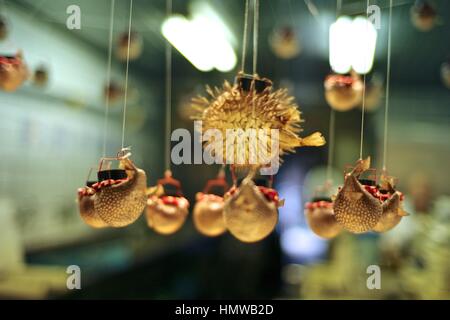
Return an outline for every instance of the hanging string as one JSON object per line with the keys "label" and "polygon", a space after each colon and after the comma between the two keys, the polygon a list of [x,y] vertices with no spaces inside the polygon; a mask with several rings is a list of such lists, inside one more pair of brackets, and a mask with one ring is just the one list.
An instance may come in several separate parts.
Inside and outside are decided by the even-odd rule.
{"label": "hanging string", "polygon": [[[166,48],[165,52],[166,62],[166,110],[165,126],[166,128],[165,135],[165,169],[170,171],[170,148],[171,118],[172,100],[171,102],[172,78],[172,48],[170,43],[166,40]],[[172,0],[166,0],[166,14],[168,18],[172,12]]]}
{"label": "hanging string", "polygon": [[125,81],[124,98],[123,113],[122,134],[122,144],[121,142],[122,150],[124,147],[125,130],[126,118],[127,101],[128,85],[129,63],[130,48],[131,32],[132,18],[133,0],[130,0],[129,18],[128,31],[128,38],[127,51],[126,66]]}
{"label": "hanging string", "polygon": [[[365,103],[366,83],[366,72],[363,76],[363,82],[362,103],[361,123],[360,144],[360,148],[359,159],[362,159],[363,155],[364,132],[365,109]],[[366,25],[366,33],[368,33],[368,27],[367,23],[369,23],[368,20],[368,14],[369,0],[367,0],[366,9],[366,16],[367,20]]]}
{"label": "hanging string", "polygon": [[242,55],[241,64],[242,62],[241,70],[244,74],[245,72],[245,64],[246,56],[247,42],[248,26],[249,6],[249,0],[246,0],[245,4],[244,23],[243,35],[242,50]]}
{"label": "hanging string", "polygon": [[392,0],[390,0],[389,5],[389,15],[388,38],[387,59],[386,82],[385,114],[384,121],[384,132],[383,155],[383,171],[386,171],[387,147],[388,127],[389,100],[390,94],[390,81],[391,59],[391,38],[392,28],[391,30],[392,24],[392,9],[393,5]]}
{"label": "hanging string", "polygon": [[[257,65],[258,43],[258,35],[259,13],[259,0],[254,0],[254,7],[253,28],[253,76],[256,77],[257,73]],[[254,119],[255,117],[256,101],[256,97],[253,97],[252,111],[252,115]],[[256,95],[256,88],[253,88],[253,94]]]}
{"label": "hanging string", "polygon": [[[334,161],[334,152],[335,130],[335,110],[332,108],[330,108],[329,126],[328,151],[328,159],[326,175],[326,182],[327,184],[332,182],[332,169]],[[337,0],[336,3],[336,19],[338,18],[341,12],[342,4],[342,0]]]}
{"label": "hanging string", "polygon": [[332,178],[332,169],[334,160],[334,156],[335,126],[335,112],[332,108],[330,111],[329,128],[329,132],[328,153],[328,160],[326,176],[326,183],[331,182]]}
{"label": "hanging string", "polygon": [[258,46],[258,34],[259,14],[259,0],[254,0],[254,16],[253,43],[253,74],[256,75],[257,73],[257,66]]}
{"label": "hanging string", "polygon": [[112,52],[113,32],[114,20],[115,0],[111,0],[110,18],[109,31],[108,59],[107,62],[106,81],[106,85],[107,91],[105,105],[104,123],[103,144],[103,149],[102,153],[103,157],[106,157],[106,144],[108,128],[109,107],[110,101],[110,94],[111,74],[112,56]]}

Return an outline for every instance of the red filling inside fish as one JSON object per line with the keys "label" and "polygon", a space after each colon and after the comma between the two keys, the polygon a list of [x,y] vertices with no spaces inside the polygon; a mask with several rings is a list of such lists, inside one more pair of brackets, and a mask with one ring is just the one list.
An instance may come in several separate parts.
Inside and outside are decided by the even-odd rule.
{"label": "red filling inside fish", "polygon": [[322,201],[308,202],[305,205],[305,209],[309,209],[324,208],[329,208],[333,207],[333,203],[329,201],[325,201],[321,200]]}
{"label": "red filling inside fish", "polygon": [[118,180],[110,179],[104,180],[100,182],[94,183],[91,187],[87,188],[79,188],[77,193],[81,196],[91,195],[98,191],[102,188],[108,186],[116,185],[126,181],[129,179],[127,178],[123,179],[116,179]]}
{"label": "red filling inside fish", "polygon": [[15,57],[1,56],[0,57],[0,65],[2,64],[17,65],[21,64],[22,60]]}
{"label": "red filling inside fish", "polygon": [[158,198],[166,205],[171,205],[179,207],[187,206],[188,205],[188,201],[186,198],[179,196],[162,196]]}
{"label": "red filling inside fish", "polygon": [[[276,204],[278,204],[279,200],[279,196],[277,191],[274,189],[266,187],[261,186],[257,186],[260,191],[265,197],[268,201],[273,202]],[[233,195],[237,190],[237,188],[236,187],[232,187],[227,193],[229,195]]]}
{"label": "red filling inside fish", "polygon": [[[386,201],[388,199],[393,195],[389,193],[383,193],[375,186],[364,185],[364,188],[373,196],[378,199],[382,202]],[[400,194],[400,200],[403,200],[404,196],[403,194],[399,192]]]}
{"label": "red filling inside fish", "polygon": [[326,79],[326,85],[333,86],[345,86],[349,87],[353,85],[354,81],[354,79],[352,76],[346,75],[328,75]]}

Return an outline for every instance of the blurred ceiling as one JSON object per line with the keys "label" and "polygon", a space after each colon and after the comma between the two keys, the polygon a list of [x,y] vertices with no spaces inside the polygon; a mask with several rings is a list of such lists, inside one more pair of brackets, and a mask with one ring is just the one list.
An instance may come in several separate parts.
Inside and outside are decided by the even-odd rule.
{"label": "blurred ceiling", "polygon": [[[282,70],[291,78],[306,81],[321,80],[328,71],[328,28],[336,14],[336,2],[331,0],[287,0],[269,1],[261,0],[260,5],[260,42],[259,57],[261,73],[271,75]],[[413,27],[410,21],[409,12],[414,0],[394,0],[393,21],[392,76],[393,83],[408,85],[414,84],[441,85],[439,73],[440,64],[450,55],[449,27],[450,15],[450,0],[434,0],[440,19],[440,24],[429,32],[420,32]],[[108,34],[110,0],[5,0],[6,4],[13,3],[22,7],[29,13],[30,19],[42,19],[81,38],[105,52],[106,57]],[[132,67],[154,77],[163,76],[164,70],[164,40],[160,33],[160,27],[165,15],[165,0],[134,0],[133,29],[139,31],[144,37],[144,54],[134,63]],[[274,27],[289,24],[297,29],[303,49],[300,57],[286,63],[282,61],[273,63],[275,58],[269,48],[267,39]],[[229,27],[240,44],[243,21],[244,0],[208,0],[207,2],[218,12]],[[375,68],[384,74],[386,53],[387,9],[390,0],[371,0],[370,4],[379,5],[382,9],[382,27],[379,31]],[[115,35],[127,29],[129,0],[116,0]],[[82,16],[82,30],[68,31],[65,24],[67,18],[66,9],[71,4],[80,5]],[[342,14],[353,15],[364,13],[366,4],[365,0],[342,0]],[[174,66],[176,74],[198,72],[174,49]],[[189,15],[189,0],[173,0],[173,12]],[[313,16],[306,3],[312,3],[316,8],[319,15]],[[241,48],[235,48],[238,54]]]}

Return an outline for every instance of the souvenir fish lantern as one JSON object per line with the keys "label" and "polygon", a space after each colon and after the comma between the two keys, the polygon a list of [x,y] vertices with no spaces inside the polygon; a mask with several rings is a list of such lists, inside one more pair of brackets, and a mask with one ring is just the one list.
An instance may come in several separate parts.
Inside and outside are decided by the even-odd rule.
{"label": "souvenir fish lantern", "polygon": [[429,31],[435,26],[438,18],[436,10],[430,2],[425,0],[417,0],[411,8],[410,13],[412,24],[419,30],[424,32]]}
{"label": "souvenir fish lantern", "polygon": [[275,29],[270,37],[269,41],[273,52],[275,53],[275,55],[282,59],[286,59],[286,60],[294,58],[299,55],[301,50],[300,43],[298,39],[294,28],[290,26],[283,26],[285,27]]}
{"label": "souvenir fish lantern", "polygon": [[[251,75],[239,73],[233,86],[226,81],[222,88],[210,89],[208,87],[207,91],[211,98],[201,97],[194,98],[192,105],[196,113],[193,119],[202,121],[202,133],[208,132],[209,129],[220,131],[223,137],[227,137],[230,131],[252,129],[267,132],[267,143],[256,144],[256,158],[252,160],[250,148],[246,148],[243,153],[237,153],[240,149],[235,142],[233,152],[229,152],[230,145],[223,147],[223,141],[214,140],[206,142],[204,146],[211,150],[220,150],[224,162],[233,164],[240,167],[263,166],[272,161],[279,161],[279,157],[288,152],[294,152],[295,148],[303,146],[320,146],[326,143],[320,132],[316,132],[305,138],[298,137],[301,130],[300,125],[302,121],[298,107],[293,101],[293,97],[289,96],[286,89],[273,90],[272,81],[266,78],[262,78],[257,75]],[[250,146],[255,145],[249,134],[244,138],[243,145]],[[278,142],[278,149],[272,151],[273,139]],[[272,137],[271,129],[276,130],[278,137]]]}
{"label": "souvenir fish lantern", "polygon": [[189,202],[183,195],[181,188],[181,183],[177,180],[173,178],[170,170],[166,170],[164,178],[157,181],[157,186],[148,189],[148,196],[146,212],[147,223],[150,228],[161,234],[168,235],[177,232],[184,224],[188,214]]}
{"label": "souvenir fish lantern", "polygon": [[12,92],[16,90],[25,82],[28,77],[28,69],[22,56],[22,52],[18,52],[15,56],[0,55],[0,88],[5,91]]}
{"label": "souvenir fish lantern", "polygon": [[230,233],[240,241],[249,243],[260,241],[269,235],[274,229],[278,220],[278,207],[284,206],[284,200],[280,200],[277,191],[271,187],[271,180],[261,179],[255,183],[253,180],[253,174],[249,174],[246,178],[243,179],[239,186],[235,183],[233,187],[225,194],[224,217],[226,226]]}
{"label": "souvenir fish lantern", "polygon": [[123,97],[124,91],[118,84],[112,81],[104,86],[104,97],[105,101],[109,101],[110,105],[115,103]]}
{"label": "souvenir fish lantern", "polygon": [[[131,154],[128,149],[123,149],[118,153],[117,157],[101,159],[97,175],[98,181],[86,189],[86,194],[81,196],[80,203],[86,197],[90,198],[94,205],[95,214],[109,226],[114,227],[123,227],[132,223],[140,216],[144,209],[147,201],[146,190],[146,173],[141,169],[137,168],[129,158]],[[117,160],[120,165],[119,169],[104,168],[106,162],[112,162]],[[86,201],[87,205],[90,202]]]}
{"label": "souvenir fish lantern", "polygon": [[395,190],[396,184],[396,180],[394,177],[386,175],[385,172],[381,177],[381,183],[378,194],[378,197],[382,203],[382,207],[383,211],[380,219],[376,225],[373,229],[373,231],[380,232],[384,232],[388,231],[392,229],[399,224],[402,218],[403,217],[408,215],[403,209],[403,205],[404,195],[399,191]]}
{"label": "souvenir fish lantern", "polygon": [[41,87],[43,87],[47,85],[48,81],[48,71],[46,67],[44,66],[40,66],[34,71],[33,78],[33,82],[36,86]]}
{"label": "souvenir fish lantern", "polygon": [[[117,58],[122,61],[127,61],[128,51],[129,51],[129,60],[134,60],[140,57],[142,53],[143,47],[143,40],[141,35],[135,31],[131,31],[129,36],[127,31],[120,35],[117,46],[116,53]],[[129,49],[128,48],[129,43]]]}
{"label": "souvenir fish lantern", "polygon": [[331,74],[326,77],[324,84],[325,94],[325,98],[330,107],[335,110],[343,112],[351,110],[361,102],[363,90],[363,83],[359,75],[355,73],[349,74]]}
{"label": "souvenir fish lantern", "polygon": [[[339,234],[342,230],[342,228],[339,224],[334,216],[333,205],[331,197],[324,195],[313,197],[311,201],[305,204],[305,213],[308,224],[313,232],[317,235],[323,238],[328,239],[333,238]],[[330,188],[328,186],[324,186],[324,188],[320,188],[316,191],[326,191]]]}
{"label": "souvenir fish lantern", "polygon": [[446,87],[450,89],[450,56],[449,59],[441,65],[441,74],[442,80]]}
{"label": "souvenir fish lantern", "polygon": [[377,172],[370,168],[370,156],[366,159],[362,160],[358,160],[355,167],[349,172],[345,174],[344,180],[344,184],[339,190],[334,201],[334,215],[339,224],[345,229],[353,233],[361,233],[369,231],[373,229],[379,221],[383,212],[382,205],[376,194],[377,193],[376,178],[370,177],[367,179],[362,179],[362,174],[368,171],[373,172]]}
{"label": "souvenir fish lantern", "polygon": [[223,234],[226,230],[225,222],[223,217],[224,197],[225,192],[228,191],[228,184],[225,179],[225,172],[221,170],[217,178],[208,181],[203,191],[196,194],[196,203],[193,212],[193,219],[194,225],[199,232],[206,236],[213,237]]}

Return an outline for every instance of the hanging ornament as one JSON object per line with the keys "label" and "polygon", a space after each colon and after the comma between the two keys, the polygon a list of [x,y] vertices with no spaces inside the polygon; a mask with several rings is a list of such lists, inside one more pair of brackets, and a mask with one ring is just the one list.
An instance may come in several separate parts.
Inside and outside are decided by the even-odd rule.
{"label": "hanging ornament", "polygon": [[274,229],[278,220],[278,207],[284,206],[284,200],[280,200],[277,191],[271,188],[270,182],[268,186],[258,185],[252,180],[255,170],[252,170],[237,188],[236,181],[233,187],[225,194],[224,215],[225,224],[230,233],[240,241],[249,243],[260,241],[269,235]]}
{"label": "hanging ornament", "polygon": [[78,189],[78,200],[79,212],[81,217],[86,224],[94,228],[103,228],[108,226],[100,216],[96,213],[94,205],[94,201],[95,197],[94,197],[96,190],[92,186],[98,182],[96,181],[87,181],[85,187]]}
{"label": "hanging ornament", "polygon": [[6,20],[5,17],[0,15],[0,41],[3,40],[7,37],[8,33],[8,25]]}
{"label": "hanging ornament", "polygon": [[370,169],[370,156],[367,159],[358,161],[352,171],[346,174],[343,187],[339,191],[334,201],[334,212],[336,220],[347,230],[354,233],[362,233],[373,229],[380,219],[383,211],[381,203],[375,194],[377,190],[375,181],[368,179],[360,179],[361,174]]}
{"label": "hanging ornament", "polygon": [[48,71],[46,67],[44,66],[40,66],[34,71],[33,78],[33,84],[37,86],[38,87],[44,87],[47,85],[48,81]]}
{"label": "hanging ornament", "polygon": [[438,18],[437,13],[433,5],[429,1],[423,0],[416,0],[416,1],[410,10],[410,14],[412,23],[418,30],[423,32],[430,31],[436,24]]}
{"label": "hanging ornament", "polygon": [[[122,61],[127,61],[128,49],[129,51],[129,60],[134,60],[140,57],[143,49],[143,40],[141,35],[135,31],[131,31],[130,33],[126,32],[122,33],[119,38],[116,53],[117,58]],[[129,49],[127,48],[129,44]]]}
{"label": "hanging ornament", "polygon": [[121,100],[124,94],[124,91],[122,87],[116,83],[112,81],[111,81],[105,85],[104,90],[104,100],[110,102],[108,103],[113,104]]}
{"label": "hanging ornament", "polygon": [[166,170],[164,178],[158,181],[157,186],[148,189],[148,196],[146,213],[147,223],[150,228],[161,234],[167,235],[175,233],[183,226],[188,214],[189,202],[183,195],[181,188],[181,183],[177,180],[173,178],[170,170]]}
{"label": "hanging ornament", "polygon": [[[196,194],[196,203],[193,212],[193,219],[194,225],[199,232],[206,236],[213,237],[223,234],[226,230],[225,222],[223,216],[224,199],[223,196],[228,189],[228,185],[225,179],[225,173],[223,168],[216,179],[212,179],[208,181],[203,191]],[[216,190],[216,194],[212,192]]]}
{"label": "hanging ornament", "polygon": [[446,87],[450,89],[450,58],[445,62],[441,65],[441,74],[442,80]]}
{"label": "hanging ornament", "polygon": [[313,232],[317,235],[321,237],[326,239],[330,239],[335,237],[342,231],[342,227],[339,225],[334,216],[333,207],[333,203],[330,197],[324,197],[322,198],[313,198],[311,202],[308,202],[305,206],[305,211],[308,224]]}
{"label": "hanging ornament", "polygon": [[25,81],[28,77],[28,70],[22,56],[22,52],[19,51],[15,56],[10,56],[0,55],[0,88],[8,92],[12,92],[18,89]]}
{"label": "hanging ornament", "polygon": [[[220,130],[223,137],[227,137],[227,130],[233,130],[260,129],[264,130],[277,129],[279,136],[279,156],[289,152],[293,152],[296,147],[309,146],[321,146],[325,144],[325,140],[318,131],[307,137],[301,139],[298,135],[301,130],[300,125],[302,121],[298,107],[293,101],[293,97],[289,96],[286,89],[272,90],[272,81],[266,78],[261,78],[256,75],[247,75],[240,72],[236,79],[236,83],[232,85],[226,81],[221,89],[217,88],[213,90],[207,87],[207,91],[211,98],[199,97],[193,99],[193,106],[197,113],[194,119],[202,121],[202,133],[210,130]],[[268,163],[268,159],[253,159],[261,162],[252,161],[248,147],[244,155],[238,155],[237,141],[233,152],[229,152],[222,145],[223,141],[215,140],[204,145],[210,150],[223,150],[223,158],[225,163],[236,163],[236,159],[244,157],[239,166],[264,165]],[[246,137],[243,145],[251,145],[250,137]],[[268,137],[267,146],[269,150],[272,145],[271,137]]]}
{"label": "hanging ornament", "polygon": [[373,231],[380,232],[385,232],[390,230],[396,226],[400,222],[403,217],[408,215],[403,209],[403,201],[404,197],[402,193],[395,190],[395,180],[393,177],[383,174],[381,177],[381,185],[378,192],[377,196],[382,204],[383,212],[381,217],[377,224],[373,229]]}
{"label": "hanging ornament", "polygon": [[301,46],[294,28],[291,26],[283,26],[285,27],[275,29],[272,33],[269,39],[269,42],[273,51],[277,57],[288,60],[296,57],[300,54],[301,50]]}
{"label": "hanging ornament", "polygon": [[350,74],[331,74],[327,76],[324,83],[325,95],[326,100],[330,107],[337,111],[347,111],[352,109],[360,103],[362,99],[363,87],[363,83],[360,77],[357,73],[353,72]]}
{"label": "hanging ornament", "polygon": [[[95,213],[109,226],[114,227],[124,227],[134,222],[141,214],[144,210],[147,198],[146,193],[146,173],[141,169],[137,168],[129,158],[131,154],[128,149],[122,149],[115,158],[102,158],[98,172],[98,181],[87,189],[86,196],[90,197],[94,204]],[[110,169],[104,170],[103,165],[105,161],[119,161],[120,165],[120,169]]]}
{"label": "hanging ornament", "polygon": [[[336,236],[342,231],[342,227],[338,223],[334,215],[332,199],[328,196],[323,195],[321,196],[316,196],[309,202],[305,203],[305,213],[308,224],[313,232],[317,235],[323,238],[328,239],[334,238]],[[328,194],[332,184],[330,179],[322,186],[316,188],[315,193],[318,194]],[[329,175],[328,171],[326,175]]]}
{"label": "hanging ornament", "polygon": [[376,75],[374,75],[371,80],[366,83],[365,96],[365,110],[366,112],[370,112],[374,111],[380,106],[381,98],[383,94],[383,84],[381,78]]}

